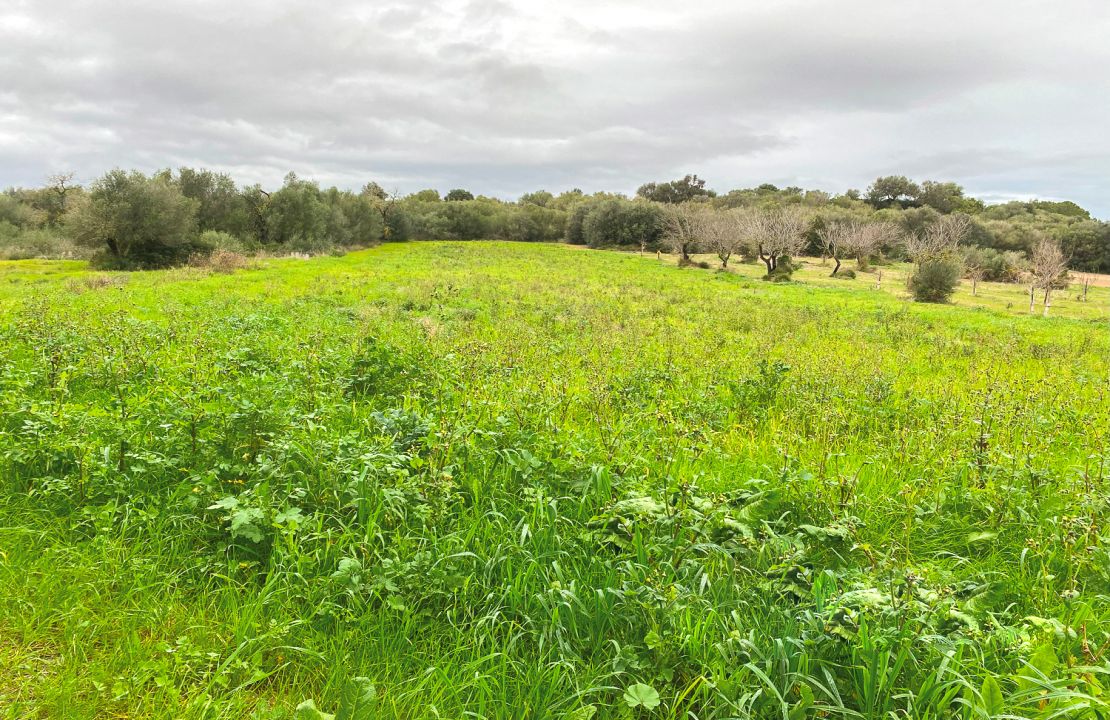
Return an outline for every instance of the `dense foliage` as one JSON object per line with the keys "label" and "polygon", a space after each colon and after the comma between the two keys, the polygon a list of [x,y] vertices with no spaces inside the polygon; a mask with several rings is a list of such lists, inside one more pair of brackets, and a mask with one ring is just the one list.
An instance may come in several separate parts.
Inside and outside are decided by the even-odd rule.
{"label": "dense foliage", "polygon": [[[83,188],[72,183],[72,175],[57,176],[41,189],[9,189],[0,195],[0,257],[75,257],[92,250],[111,263],[147,267],[181,262],[183,258],[215,249],[197,236],[214,230],[235,239],[227,244],[242,253],[324,253],[372,245],[383,241],[453,239],[500,239],[526,241],[563,241],[595,247],[658,248],[665,230],[664,211],[670,205],[691,203],[718,210],[803,208],[809,215],[808,253],[822,255],[821,229],[831,222],[855,221],[896,226],[904,234],[921,233],[943,216],[958,214],[972,218],[967,246],[1002,253],[1013,272],[997,268],[998,256],[992,256],[991,273],[1017,280],[1023,269],[1016,260],[1029,256],[1041,238],[1058,241],[1073,270],[1110,273],[1110,224],[1092,219],[1087,211],[1071,202],[1032,201],[986,206],[953,182],[915,182],[903,176],[879,177],[865,193],[853,190],[835,196],[822,191],[766,184],[717,194],[698,175],[640,186],[635,199],[612,193],[585,194],[577,189],[556,195],[546,191],[527,193],[515,202],[480,196],[459,187],[444,194],[430,188],[403,197],[372,181],[357,192],[323,187],[290,173],[281,188],[269,191],[257,185],[241,188],[226,174],[186,168],[161,172],[151,177],[115,171]],[[133,205],[130,221],[118,217],[108,224],[106,213],[119,212],[123,202]],[[154,191],[182,196],[189,202],[151,199]],[[897,257],[900,249],[894,244],[878,248],[880,255]],[[111,244],[127,244],[129,257],[124,263]],[[139,218],[158,207],[163,218]],[[134,228],[144,225],[136,245]],[[113,186],[114,201],[104,194]]]}
{"label": "dense foliage", "polygon": [[634,255],[506,243],[424,243],[308,260],[268,259],[230,275],[192,268],[144,273],[95,273],[74,262],[0,264],[0,705],[9,717],[292,718],[319,720],[328,711],[345,718],[776,718],[1105,718],[1110,624],[1110,385],[1110,341],[1104,321],[1052,319],[906,303],[853,281],[771,285],[733,273],[694,272]]}

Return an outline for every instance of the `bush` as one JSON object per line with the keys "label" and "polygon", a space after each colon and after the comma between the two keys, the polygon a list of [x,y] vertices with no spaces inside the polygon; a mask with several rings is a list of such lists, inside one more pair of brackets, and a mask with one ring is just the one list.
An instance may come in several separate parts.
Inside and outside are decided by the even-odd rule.
{"label": "bush", "polygon": [[791,280],[793,272],[799,268],[800,264],[794,262],[790,256],[783,255],[779,257],[774,270],[764,276],[762,279],[773,282],[786,282]]}
{"label": "bush", "polygon": [[909,279],[909,288],[915,300],[919,302],[941,303],[947,302],[955,291],[962,274],[962,266],[960,262],[951,258],[940,258],[924,261],[919,264]]}
{"label": "bush", "polygon": [[46,258],[78,258],[86,255],[70,239],[48,229],[20,230],[0,220],[0,259],[11,260]]}
{"label": "bush", "polygon": [[1022,254],[1015,251],[1002,251],[991,248],[975,247],[966,247],[961,250],[964,268],[978,268],[982,274],[980,279],[987,281],[1015,283],[1020,282],[1027,264]]}
{"label": "bush", "polygon": [[214,230],[208,230],[200,233],[197,243],[199,253],[212,253],[218,251],[224,251],[241,254],[247,253],[255,249],[236,236],[226,232]]}
{"label": "bush", "polygon": [[208,253],[197,253],[190,258],[189,264],[194,267],[206,268],[214,272],[227,274],[250,266],[251,260],[243,254],[227,249],[220,248]]}
{"label": "bush", "polygon": [[855,270],[848,268],[842,268],[834,277],[842,279],[850,280],[854,280],[856,278],[856,274]]}
{"label": "bush", "polygon": [[644,246],[651,249],[657,247],[663,231],[662,212],[658,205],[642,202],[612,199],[603,201],[592,205],[582,224],[582,232],[587,245],[594,248],[610,246]]}

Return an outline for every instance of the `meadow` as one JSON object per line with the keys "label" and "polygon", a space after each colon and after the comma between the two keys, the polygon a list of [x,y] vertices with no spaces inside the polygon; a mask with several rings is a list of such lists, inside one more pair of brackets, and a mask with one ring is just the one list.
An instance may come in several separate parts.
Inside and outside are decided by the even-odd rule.
{"label": "meadow", "polygon": [[736,265],[736,273],[677,267],[668,259],[555,245],[496,242],[394,243],[340,257],[263,259],[229,274],[191,268],[135,273],[94,272],[78,261],[0,262],[0,717],[15,718],[406,718],[866,718],[1110,718],[1110,540],[1102,535],[1110,510],[1110,287],[1060,293],[1049,318],[1029,314],[1023,288],[983,283],[976,298],[963,286],[950,306],[909,303],[898,267],[886,268],[881,290],[870,273],[840,281],[812,263],[787,283],[762,283],[758,266]]}

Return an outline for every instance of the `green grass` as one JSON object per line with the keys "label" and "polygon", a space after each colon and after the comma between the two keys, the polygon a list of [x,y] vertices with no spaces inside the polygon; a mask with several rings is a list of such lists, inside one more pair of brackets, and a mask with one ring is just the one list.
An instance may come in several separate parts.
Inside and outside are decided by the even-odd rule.
{"label": "green grass", "polygon": [[76,263],[0,262],[0,718],[288,718],[305,698],[334,713],[357,676],[374,684],[368,718],[590,718],[671,718],[1110,717],[1103,691],[1110,623],[1110,552],[1102,535],[1110,509],[1110,344],[1103,287],[1085,304],[1060,302],[1058,317],[1026,316],[991,285],[981,308],[914,305],[864,279],[837,282],[811,266],[792,284],[761,283],[753,265],[728,274],[674,267],[653,257],[512,243],[414,243],[313,260],[269,260],[227,276],[193,269],[131,274],[91,273]]}

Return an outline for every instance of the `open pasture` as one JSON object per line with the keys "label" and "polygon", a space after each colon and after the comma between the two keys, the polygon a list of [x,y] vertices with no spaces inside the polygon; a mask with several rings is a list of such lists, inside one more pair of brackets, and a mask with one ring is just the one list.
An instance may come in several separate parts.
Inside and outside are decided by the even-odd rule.
{"label": "open pasture", "polygon": [[909,304],[892,268],[887,290],[875,292],[871,274],[845,282],[810,264],[789,283],[758,282],[754,265],[730,274],[679,268],[651,257],[530,243],[390,244],[344,257],[260,260],[229,275],[190,268],[131,274],[88,271],[81,262],[0,263],[0,716],[12,718],[291,718],[302,700],[349,718],[866,718],[1109,717],[1110,544],[1105,537],[1110,469],[1110,343],[1104,286],[1084,304],[1063,292],[1050,318],[1026,315],[1019,289],[983,284],[979,309],[965,286],[950,306]]}

